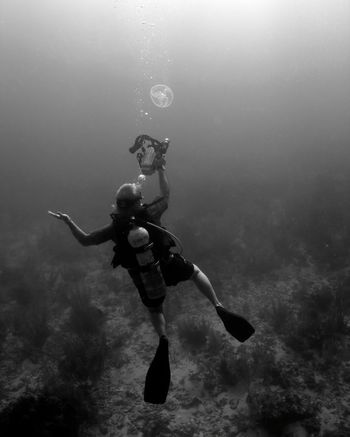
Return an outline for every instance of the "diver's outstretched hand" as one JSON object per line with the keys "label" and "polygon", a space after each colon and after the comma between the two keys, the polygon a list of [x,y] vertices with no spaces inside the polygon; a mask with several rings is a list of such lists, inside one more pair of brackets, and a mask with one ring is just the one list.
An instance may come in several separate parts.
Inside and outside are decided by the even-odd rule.
{"label": "diver's outstretched hand", "polygon": [[59,211],[57,212],[48,211],[48,214],[54,217],[67,223],[71,220],[69,216],[69,215],[63,213]]}

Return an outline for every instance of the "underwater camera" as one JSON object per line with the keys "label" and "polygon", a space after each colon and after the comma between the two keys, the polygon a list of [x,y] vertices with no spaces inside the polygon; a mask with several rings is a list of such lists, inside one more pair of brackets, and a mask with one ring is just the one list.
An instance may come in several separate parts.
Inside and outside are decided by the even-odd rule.
{"label": "underwater camera", "polygon": [[156,169],[156,165],[157,161],[161,159],[166,153],[169,146],[170,142],[168,138],[161,142],[146,135],[141,135],[137,137],[133,146],[128,149],[132,153],[138,152],[136,156],[139,163],[142,174],[147,175],[152,175]]}

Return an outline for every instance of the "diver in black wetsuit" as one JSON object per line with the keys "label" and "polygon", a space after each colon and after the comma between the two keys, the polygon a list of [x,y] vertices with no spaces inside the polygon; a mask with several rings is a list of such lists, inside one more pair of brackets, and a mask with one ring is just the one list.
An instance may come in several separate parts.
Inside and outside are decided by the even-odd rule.
{"label": "diver in black wetsuit", "polygon": [[[226,310],[219,301],[208,277],[194,264],[177,253],[172,253],[170,249],[174,244],[170,238],[158,229],[154,230],[153,225],[160,226],[161,216],[168,207],[169,193],[169,186],[165,171],[165,162],[163,158],[156,163],[159,181],[160,194],[151,204],[143,204],[140,186],[134,183],[123,184],[118,190],[116,195],[117,213],[112,215],[113,221],[105,227],[90,233],[85,232],[78,227],[68,215],[61,212],[51,213],[50,214],[66,223],[77,240],[84,246],[97,245],[112,240],[116,243],[115,256],[112,263],[114,267],[120,265],[127,269],[140,295],[142,302],[148,309],[152,323],[160,339],[159,349],[167,357],[168,345],[165,320],[162,305],[165,298],[165,286],[173,286],[182,281],[192,280],[198,289],[211,303],[216,310],[228,332],[243,343],[254,333],[253,327],[242,317]],[[145,282],[143,274],[136,261],[135,255],[130,246],[127,235],[133,225],[128,221],[131,217],[136,220],[141,220],[142,227],[146,229],[154,243],[152,250],[158,260],[161,273],[165,283],[163,288],[158,294],[152,295],[152,276],[149,283]],[[156,288],[160,284],[156,275],[154,282]],[[170,382],[170,371],[163,377]],[[164,395],[160,397],[163,401],[153,403],[161,403],[165,401]],[[156,365],[156,372],[160,373],[160,368]]]}

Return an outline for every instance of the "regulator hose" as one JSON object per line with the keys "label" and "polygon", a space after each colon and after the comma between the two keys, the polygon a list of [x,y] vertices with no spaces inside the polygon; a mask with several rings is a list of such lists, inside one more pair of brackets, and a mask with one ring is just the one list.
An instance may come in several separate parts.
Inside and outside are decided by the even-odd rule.
{"label": "regulator hose", "polygon": [[181,255],[183,251],[183,248],[181,240],[176,236],[172,233],[166,229],[153,223],[146,221],[145,223],[150,226],[155,228],[167,234],[175,240],[179,248],[179,254]]}

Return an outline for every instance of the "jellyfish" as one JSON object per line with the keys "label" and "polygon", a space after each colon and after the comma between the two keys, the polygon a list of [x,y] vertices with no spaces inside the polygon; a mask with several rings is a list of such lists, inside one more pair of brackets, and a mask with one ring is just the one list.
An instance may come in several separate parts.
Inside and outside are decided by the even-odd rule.
{"label": "jellyfish", "polygon": [[172,103],[174,99],[174,94],[170,87],[166,85],[162,84],[157,84],[152,87],[150,91],[150,95],[151,99],[155,106],[159,107],[160,108],[165,108],[169,107]]}

